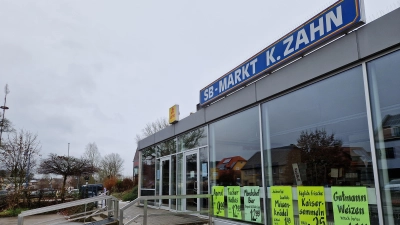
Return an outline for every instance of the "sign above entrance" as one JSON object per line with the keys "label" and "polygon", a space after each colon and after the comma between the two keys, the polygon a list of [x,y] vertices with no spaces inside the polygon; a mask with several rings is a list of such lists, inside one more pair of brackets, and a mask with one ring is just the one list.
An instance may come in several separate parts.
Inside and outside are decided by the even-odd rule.
{"label": "sign above entrance", "polygon": [[298,27],[272,44],[212,83],[200,91],[200,105],[203,106],[224,96],[253,81],[258,77],[263,74],[269,73],[276,69],[305,54],[312,51],[336,37],[349,31],[365,23],[363,4],[362,0],[340,0],[335,3],[320,13]]}

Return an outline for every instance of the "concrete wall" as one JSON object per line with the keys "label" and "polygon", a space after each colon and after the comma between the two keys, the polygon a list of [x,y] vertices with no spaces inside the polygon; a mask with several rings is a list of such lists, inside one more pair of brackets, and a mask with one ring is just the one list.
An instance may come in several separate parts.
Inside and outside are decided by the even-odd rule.
{"label": "concrete wall", "polygon": [[283,68],[221,100],[183,119],[177,123],[139,142],[139,150],[151,145],[206,124],[212,121],[251,105],[255,103],[282,92],[343,67],[359,62],[367,57],[371,56],[387,49],[400,45],[400,8],[337,40],[322,48]]}

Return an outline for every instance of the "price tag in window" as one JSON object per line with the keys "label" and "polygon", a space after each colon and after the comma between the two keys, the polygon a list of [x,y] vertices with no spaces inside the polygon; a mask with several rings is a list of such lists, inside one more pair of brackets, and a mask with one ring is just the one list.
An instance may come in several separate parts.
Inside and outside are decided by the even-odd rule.
{"label": "price tag in window", "polygon": [[326,212],[324,191],[324,187],[320,186],[297,186],[298,196],[298,207],[300,224],[320,225],[327,225],[326,218]]}

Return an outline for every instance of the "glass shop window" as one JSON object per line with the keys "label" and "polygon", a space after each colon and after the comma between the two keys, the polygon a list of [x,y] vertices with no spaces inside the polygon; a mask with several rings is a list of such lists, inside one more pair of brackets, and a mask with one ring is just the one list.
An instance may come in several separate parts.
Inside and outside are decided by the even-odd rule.
{"label": "glass shop window", "polygon": [[[326,206],[322,214],[323,219],[314,217],[320,221],[334,222],[334,209],[332,203],[331,187],[359,187],[367,191],[369,202],[369,213],[373,214],[369,219],[373,225],[377,222],[376,197],[374,193],[374,179],[366,109],[366,105],[362,70],[359,66],[270,101],[262,105],[262,118],[264,157],[266,170],[265,179],[268,185],[268,192],[270,186],[289,186],[293,191],[293,207],[295,220],[303,221],[298,215],[308,211],[303,211],[301,207],[308,205],[302,201],[300,205],[299,187],[308,186],[315,186],[324,192],[325,198],[320,201]],[[271,201],[268,205],[273,210],[275,206]],[[312,199],[312,195],[304,199]],[[352,221],[350,217],[346,224]],[[270,215],[274,214],[269,211]]]}
{"label": "glass shop window", "polygon": [[385,224],[400,224],[400,87],[400,63],[400,50],[367,63],[367,67],[373,123],[373,129],[375,141],[375,148],[377,152],[378,169],[380,184],[380,188],[383,207]]}
{"label": "glass shop window", "polygon": [[[210,176],[211,190],[213,194],[224,193],[219,201],[214,201],[214,215],[225,219],[240,220],[241,223],[251,222],[256,223],[264,223],[263,191],[262,187],[263,185],[261,157],[260,136],[259,107],[252,108],[209,125],[210,135]],[[222,207],[217,207],[216,202]]]}

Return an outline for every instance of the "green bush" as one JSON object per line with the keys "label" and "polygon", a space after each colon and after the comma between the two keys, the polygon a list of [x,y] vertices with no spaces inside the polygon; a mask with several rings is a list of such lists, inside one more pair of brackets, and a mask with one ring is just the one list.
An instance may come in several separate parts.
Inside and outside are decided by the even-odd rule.
{"label": "green bush", "polygon": [[126,194],[122,196],[122,200],[125,201],[130,201],[135,200],[138,196],[138,186],[136,186],[131,190],[133,191],[131,191]]}
{"label": "green bush", "polygon": [[8,209],[0,212],[0,217],[13,217],[17,216],[23,211],[28,210],[25,208],[16,208],[14,209]]}

